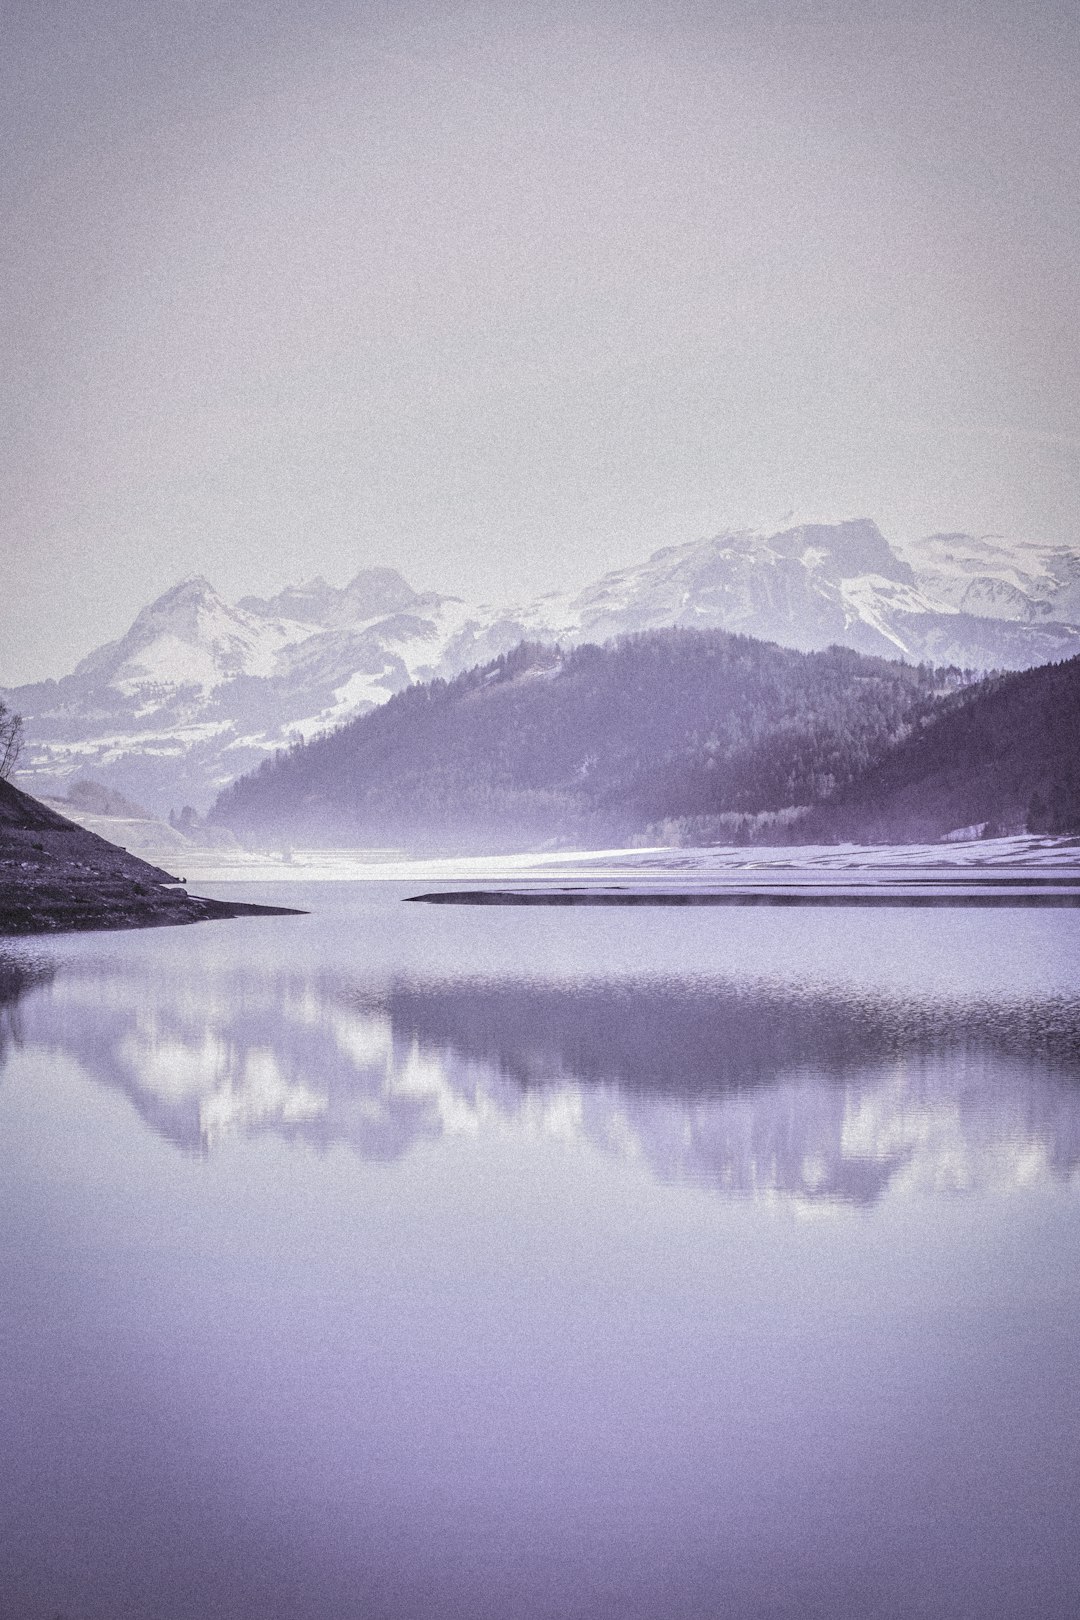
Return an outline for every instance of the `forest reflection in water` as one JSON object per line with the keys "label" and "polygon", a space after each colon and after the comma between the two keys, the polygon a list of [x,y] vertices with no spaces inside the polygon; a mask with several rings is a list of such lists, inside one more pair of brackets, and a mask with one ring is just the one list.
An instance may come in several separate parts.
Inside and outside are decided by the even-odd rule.
{"label": "forest reflection in water", "polygon": [[312,914],[0,949],[0,1333],[13,1400],[0,1404],[0,1612],[75,1620],[321,1620],[344,1613],[398,1620],[698,1620],[706,1616],[1024,1620],[1080,1612],[1075,1520],[1080,1464],[1074,1369],[1080,1314],[1080,1025],[1074,913],[907,914],[510,912],[401,906],[400,887],[331,886],[302,895]]}
{"label": "forest reflection in water", "polygon": [[499,1129],[569,1135],[643,1164],[661,1181],[688,1182],[725,1192],[868,1204],[895,1184],[954,1189],[1069,1177],[1080,1162],[1080,998],[1057,994],[1008,997],[918,992],[695,972],[568,978],[531,971],[457,976],[417,972],[415,962],[375,980],[316,961],[298,964],[230,951],[210,967],[199,951],[177,953],[163,974],[152,956],[127,948],[120,953],[80,954],[56,964],[10,952],[0,960],[0,1053],[12,1037],[74,1056],[97,1082],[124,1094],[149,1126],[187,1153],[211,1152],[231,1135],[273,1135],[318,1146],[345,1144],[363,1159],[391,1160],[451,1133]]}

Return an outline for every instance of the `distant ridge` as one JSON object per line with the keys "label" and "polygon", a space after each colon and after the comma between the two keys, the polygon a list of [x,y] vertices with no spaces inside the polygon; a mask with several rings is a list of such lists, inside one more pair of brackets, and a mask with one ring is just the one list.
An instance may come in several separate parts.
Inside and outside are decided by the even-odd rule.
{"label": "distant ridge", "polygon": [[452,678],[529,640],[572,646],[663,628],[728,630],[809,652],[837,644],[874,656],[983,670],[1024,668],[1080,654],[1080,554],[1073,550],[1006,544],[993,536],[937,535],[899,552],[868,518],[793,526],[771,533],[735,530],[658,550],[641,563],[610,571],[578,593],[554,593],[525,604],[484,604],[415,589],[392,567],[365,567],[340,589],[317,577],[268,597],[248,596],[230,606],[201,575],[182,581],[143,609],[124,637],[88,655],[69,676],[0,693],[28,722],[20,781],[39,795],[63,796],[74,777],[86,775],[163,815],[186,804],[204,811],[222,787],[277,751],[366,713],[415,682]]}

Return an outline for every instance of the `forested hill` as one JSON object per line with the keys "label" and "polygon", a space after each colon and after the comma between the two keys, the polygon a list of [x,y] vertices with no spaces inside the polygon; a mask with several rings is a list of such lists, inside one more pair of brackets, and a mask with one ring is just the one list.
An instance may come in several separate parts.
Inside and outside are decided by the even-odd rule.
{"label": "forested hill", "polygon": [[440,680],[410,688],[370,714],[273,760],[224,791],[211,816],[251,842],[371,844],[450,849],[502,849],[568,841],[596,845],[636,838],[676,838],[684,842],[786,836],[796,808],[816,804],[850,787],[965,683],[959,671],[906,666],[839,648],[807,654],[720,631],[667,630],[630,636],[602,647],[586,645],[567,652],[530,643],[448,683]]}
{"label": "forested hill", "polygon": [[987,833],[1025,830],[1057,834],[1080,833],[1080,659],[982,680],[947,697],[938,707],[933,722],[902,739],[886,755],[801,824],[800,838],[875,842],[926,841],[963,827],[984,827]]}

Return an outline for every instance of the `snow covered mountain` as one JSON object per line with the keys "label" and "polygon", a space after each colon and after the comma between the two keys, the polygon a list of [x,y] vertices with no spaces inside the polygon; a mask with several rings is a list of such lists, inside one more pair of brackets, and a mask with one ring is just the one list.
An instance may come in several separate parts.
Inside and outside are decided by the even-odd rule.
{"label": "snow covered mountain", "polygon": [[[609,574],[576,598],[565,623],[576,638],[600,641],[631,630],[678,626],[727,629],[805,650],[818,650],[836,642],[870,654],[983,668],[1022,668],[1080,651],[1080,599],[1060,591],[1060,602],[1073,613],[1067,623],[1048,622],[1067,614],[1038,611],[1018,587],[1013,612],[980,613],[973,604],[983,577],[951,570],[934,537],[909,560],[897,554],[870,520],[855,520],[832,525],[802,525],[768,536],[745,530],[658,551],[644,564]],[[1080,589],[1080,555],[1051,552],[1062,580],[1073,577]],[[1058,602],[1049,592],[1050,568],[1044,563],[1049,605]]]}
{"label": "snow covered mountain", "polygon": [[868,519],[831,525],[803,525],[769,535],[740,530],[658,551],[641,564],[608,573],[579,593],[554,593],[522,607],[471,605],[458,598],[417,592],[393,568],[367,568],[341,589],[317,578],[266,599],[251,596],[231,606],[203,578],[186,579],[141,611],[126,636],[91,653],[70,675],[2,693],[28,724],[19,782],[33,794],[61,794],[75,776],[90,776],[163,812],[186,803],[204,809],[223,785],[284,746],[366,711],[414,681],[454,674],[507,650],[525,637],[576,643],[670,625],[725,628],[810,651],[837,642],[867,653],[984,668],[1022,668],[1080,652],[1080,554],[1052,548],[1009,546],[989,537],[934,535],[901,557]]}
{"label": "snow covered mountain", "polygon": [[1080,556],[1076,552],[1024,542],[1008,544],[1000,536],[978,536],[956,533],[932,535],[911,549],[907,557],[923,590],[965,613],[1001,620],[1017,620],[1030,623],[1051,621],[1080,623]]}
{"label": "snow covered mountain", "polygon": [[[468,666],[484,655],[497,614],[473,615],[461,601],[416,592],[392,569],[365,570],[341,590],[317,579],[266,601],[253,597],[229,606],[204,578],[188,578],[141,611],[126,636],[91,653],[68,677],[13,689],[7,699],[25,718],[28,732],[19,779],[28,791],[60,793],[75,776],[88,776],[163,811],[186,803],[204,809],[220,786],[281,747],[369,709],[417,679]],[[507,628],[498,650],[520,639],[521,630]]]}

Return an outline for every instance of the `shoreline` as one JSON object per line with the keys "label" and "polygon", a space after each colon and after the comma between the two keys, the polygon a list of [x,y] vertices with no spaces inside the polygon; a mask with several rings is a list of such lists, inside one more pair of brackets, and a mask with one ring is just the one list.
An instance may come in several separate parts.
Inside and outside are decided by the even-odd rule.
{"label": "shoreline", "polygon": [[113,885],[93,893],[74,891],[59,892],[55,881],[48,886],[50,892],[35,891],[32,885],[21,885],[14,895],[9,884],[0,884],[0,940],[66,933],[180,926],[206,921],[227,920],[248,916],[296,916],[308,914],[300,908],[215,899],[188,894],[184,891],[160,888],[156,893],[148,885],[141,894],[134,885],[121,887]]}

